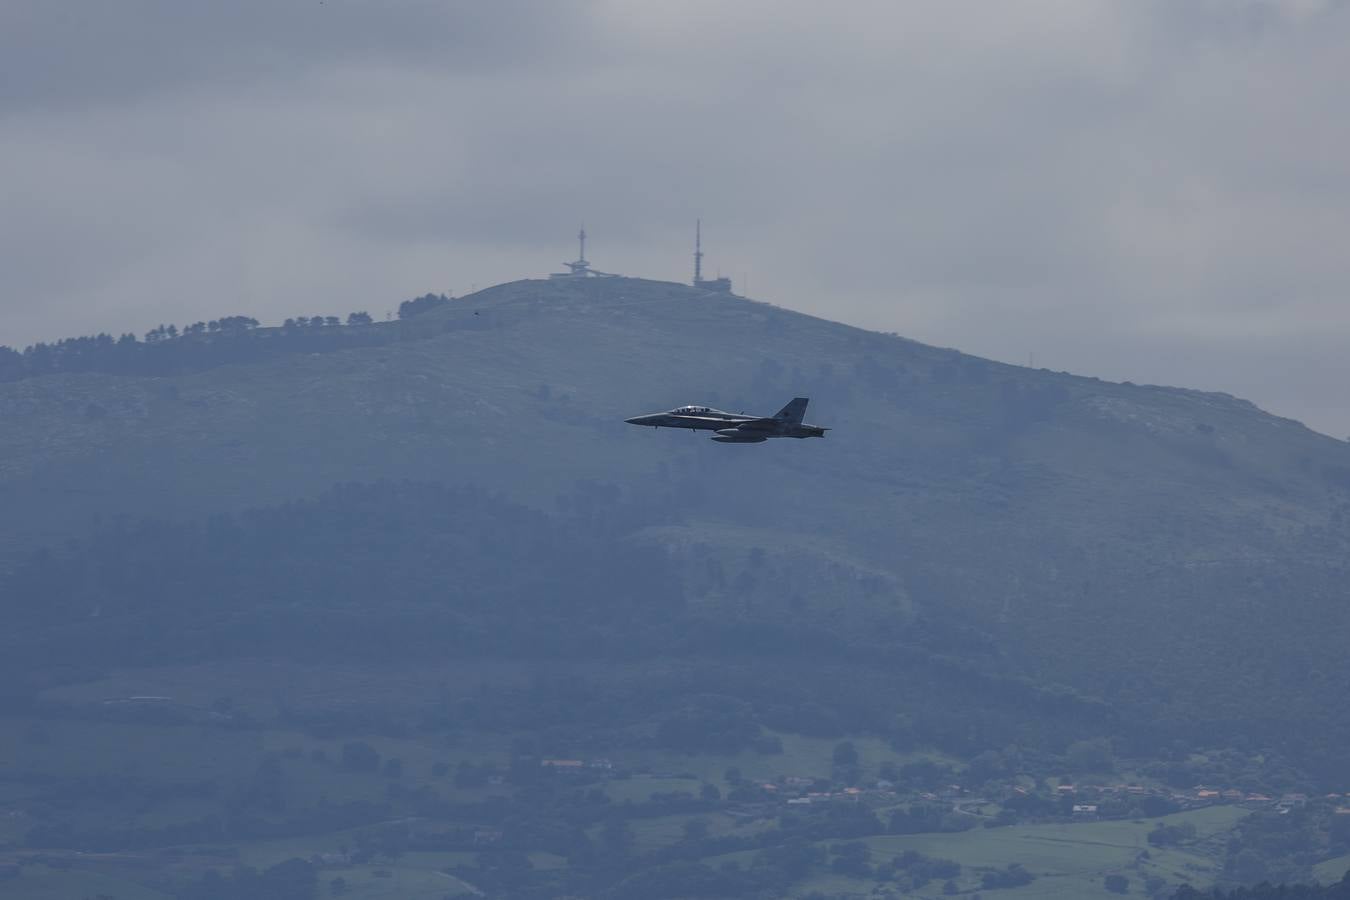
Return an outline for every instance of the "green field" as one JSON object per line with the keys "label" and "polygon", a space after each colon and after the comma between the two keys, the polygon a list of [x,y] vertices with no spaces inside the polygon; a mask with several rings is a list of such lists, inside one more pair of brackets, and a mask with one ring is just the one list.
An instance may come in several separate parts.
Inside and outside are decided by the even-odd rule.
{"label": "green field", "polygon": [[[1131,893],[1142,894],[1142,880],[1149,875],[1163,878],[1171,885],[1186,881],[1201,887],[1211,883],[1217,870],[1210,840],[1227,832],[1247,813],[1235,807],[1213,807],[1157,819],[1046,825],[1025,825],[989,829],[979,828],[960,833],[870,837],[862,840],[871,849],[873,862],[881,862],[907,850],[956,861],[964,868],[957,885],[965,892],[980,889],[979,869],[1020,864],[1038,879],[1022,888],[1000,890],[997,895],[1013,898],[1071,898],[1111,896],[1101,884],[1105,875],[1121,873],[1131,880]],[[1158,823],[1190,822],[1197,827],[1197,845],[1184,849],[1161,849],[1148,845],[1146,835]],[[878,883],[833,875],[822,875],[799,885],[795,897],[812,892],[870,894]],[[912,897],[942,897],[942,883],[932,883]],[[754,853],[738,853],[708,861],[717,864],[734,859],[748,865]]]}
{"label": "green field", "polygon": [[[321,894],[327,893],[332,881],[341,877],[346,883],[349,891],[342,896],[360,898],[407,898],[411,900],[440,900],[450,893],[471,890],[471,886],[441,870],[471,862],[474,854],[413,852],[400,855],[397,860],[361,865],[326,867],[319,872]],[[297,857],[304,858],[317,854],[334,852],[349,841],[350,835],[338,834],[286,841],[239,844],[241,862],[262,869]],[[555,858],[542,854],[531,862],[540,867],[554,862]]]}
{"label": "green field", "polygon": [[[510,734],[315,737],[296,729],[233,730],[205,725],[10,718],[0,721],[0,760],[10,773],[69,778],[73,773],[128,777],[156,784],[208,780],[235,786],[247,785],[264,758],[279,758],[287,811],[355,800],[384,801],[393,783],[408,789],[428,787],[458,802],[514,792],[509,785],[457,790],[451,777],[458,762],[505,764],[509,756]],[[867,837],[874,865],[908,849],[959,862],[964,869],[958,886],[965,891],[979,890],[981,869],[1020,864],[1037,876],[1033,884],[1006,892],[1009,897],[1078,897],[1106,895],[1101,880],[1108,874],[1124,874],[1139,893],[1146,877],[1205,885],[1213,880],[1218,839],[1246,813],[1233,807],[1216,807],[1165,818],[1195,824],[1199,842],[1183,850],[1150,848],[1145,836],[1160,820],[1145,820],[981,828],[959,833]],[[0,898],[79,900],[103,893],[125,900],[156,900],[162,895],[135,883],[152,869],[194,879],[208,866],[226,870],[239,863],[261,869],[292,859],[339,853],[353,845],[353,833],[340,831],[291,839],[222,844],[184,853],[171,862],[147,853],[76,856],[69,871],[26,864],[20,878],[0,884]],[[649,773],[599,783],[614,803],[646,801],[656,793],[697,793],[705,782],[730,790],[724,775],[734,766],[750,781],[768,781],[781,776],[828,777],[837,740],[780,733],[782,754],[686,754],[646,749],[617,749],[608,755],[617,768]],[[340,877],[355,898],[439,898],[469,889],[444,871],[473,862],[476,853],[411,852],[367,864],[324,866],[320,872],[321,888]],[[149,828],[203,818],[221,797],[164,797],[131,812],[95,802],[67,817],[80,826]],[[637,853],[648,853],[680,842],[691,819],[703,819],[710,835],[747,834],[773,825],[773,818],[749,820],[714,811],[628,819]],[[339,764],[344,742],[365,739],[386,759],[400,758],[405,772],[397,781],[379,773],[353,773]],[[23,806],[27,792],[41,790],[41,779],[35,785],[7,781],[0,797],[0,840],[18,847],[33,821],[3,805]],[[878,738],[854,739],[865,776],[871,779],[885,761],[900,765],[920,757],[897,754]],[[798,893],[868,893],[888,886],[822,873],[799,886]],[[113,675],[80,700],[112,687],[150,692],[166,674]],[[291,668],[294,689],[312,700],[329,697],[316,673]],[[386,693],[387,686],[361,685],[333,670],[334,680],[363,702]],[[1323,881],[1336,880],[1346,867],[1343,860],[1329,862],[1318,872]],[[530,859],[536,869],[563,865],[561,858],[537,852]],[[221,676],[221,671],[177,670],[185,682]],[[714,865],[733,859],[749,862],[753,852],[705,860]],[[917,896],[937,896],[943,886],[931,883]],[[437,762],[451,767],[445,776],[431,774]]]}
{"label": "green field", "polygon": [[443,900],[447,895],[473,891],[472,886],[451,875],[431,867],[401,862],[396,866],[372,866],[326,869],[321,872],[320,886],[321,894],[328,893],[332,882],[339,878],[346,882],[347,892],[341,896],[355,900]]}
{"label": "green field", "polygon": [[0,770],[47,775],[143,777],[163,781],[188,781],[237,776],[246,773],[248,762],[263,751],[258,732],[230,731],[208,726],[147,724],[138,722],[46,720],[7,717],[0,720]]}
{"label": "green field", "polygon": [[170,895],[147,888],[131,880],[85,871],[73,870],[63,871],[40,865],[23,866],[20,877],[8,880],[0,880],[0,900],[82,900],[103,895],[113,897],[117,900],[171,900]]}
{"label": "green field", "polygon": [[[461,761],[504,765],[509,757],[511,735],[471,733],[321,738],[290,728],[235,731],[206,725],[10,718],[0,721],[0,760],[11,773],[61,778],[84,773],[125,776],[155,784],[209,780],[220,782],[228,793],[207,797],[167,796],[132,811],[92,800],[87,808],[67,811],[66,819],[81,826],[149,828],[206,817],[231,790],[249,783],[262,759],[279,759],[288,813],[351,800],[383,801],[395,783],[406,789],[430,787],[449,800],[472,801],[515,792],[509,784],[460,790],[453,785],[453,767]],[[1234,807],[1213,807],[1160,819],[1017,826],[864,839],[875,865],[909,849],[962,864],[959,890],[978,892],[982,871],[1018,863],[1037,877],[1033,884],[999,893],[1011,897],[1075,898],[1107,895],[1102,880],[1113,873],[1130,878],[1131,894],[1142,895],[1147,877],[1206,886],[1213,882],[1224,837],[1247,812]],[[104,893],[122,900],[160,900],[164,895],[138,882],[198,878],[207,867],[226,871],[238,864],[264,869],[290,859],[341,853],[355,844],[353,831],[338,831],[283,840],[226,842],[164,855],[155,851],[105,855],[63,853],[74,868],[62,870],[26,863],[19,878],[0,883],[0,900],[78,900]],[[641,803],[657,793],[685,792],[696,795],[705,782],[730,790],[724,775],[734,766],[750,781],[768,781],[783,775],[828,776],[836,740],[780,733],[782,754],[687,754],[622,747],[607,755],[618,768],[651,773],[598,782],[614,803]],[[410,852],[358,865],[326,864],[318,872],[323,893],[340,877],[352,898],[438,899],[471,889],[445,871],[475,862],[474,852]],[[691,819],[703,819],[709,835],[744,835],[775,826],[773,817],[746,820],[721,811],[629,818],[635,852],[646,854],[680,842]],[[0,840],[18,848],[35,820],[19,812],[31,793],[44,790],[41,777],[34,782],[8,781],[0,794]],[[405,764],[402,778],[344,770],[339,763],[344,742],[367,740],[385,759],[398,758]],[[868,895],[895,887],[822,872],[797,886],[795,897],[814,891]],[[1150,847],[1146,835],[1160,821],[1194,823],[1199,840],[1182,850]],[[877,738],[854,739],[866,778],[887,761],[899,765],[920,757],[898,754]],[[1341,858],[1324,863],[1317,874],[1323,882],[1338,880],[1350,863]],[[530,862],[538,870],[566,864],[561,857],[532,852]],[[756,854],[745,852],[703,860],[714,866],[735,859],[746,865]],[[913,896],[940,897],[943,885],[933,882]],[[436,762],[450,765],[447,775],[432,775]],[[602,825],[587,829],[599,844]],[[363,699],[383,691],[367,685]]]}
{"label": "green field", "polygon": [[[267,758],[280,764],[286,814],[354,801],[385,802],[395,785],[409,791],[429,787],[446,800],[468,802],[516,793],[511,784],[457,789],[453,776],[459,762],[505,766],[510,760],[512,733],[445,730],[430,733],[409,729],[403,737],[343,732],[337,737],[284,724],[316,711],[423,705],[437,697],[469,695],[485,684],[524,680],[521,669],[471,662],[447,662],[390,672],[285,663],[271,664],[272,685],[247,662],[110,673],[98,682],[54,689],[49,697],[98,712],[85,719],[0,719],[0,767],[20,777],[0,783],[0,843],[18,849],[37,820],[23,813],[49,780],[94,775],[154,785],[211,782],[221,787],[213,796],[166,795],[129,808],[124,801],[95,799],[62,817],[78,827],[143,829],[203,819],[235,791],[247,788]],[[1145,837],[1160,819],[1028,826],[865,838],[876,865],[908,849],[958,862],[964,868],[956,886],[965,893],[980,891],[982,871],[1018,863],[1037,877],[1031,885],[1000,891],[1000,896],[1064,898],[1107,896],[1102,879],[1114,873],[1130,879],[1130,894],[1142,896],[1147,877],[1204,886],[1213,882],[1223,837],[1246,812],[1232,807],[1214,807],[1161,819],[1194,823],[1200,840],[1185,849],[1154,849]],[[238,863],[262,870],[290,859],[341,853],[355,844],[353,831],[338,831],[283,840],[223,842],[168,858],[153,852],[64,856],[75,865],[66,871],[27,863],[18,879],[0,883],[0,899],[75,900],[106,894],[122,900],[159,900],[166,895],[145,886],[198,878],[207,867],[227,871]],[[603,790],[614,804],[642,803],[656,794],[697,793],[707,783],[729,792],[728,771],[735,768],[749,782],[771,781],[783,776],[830,777],[837,739],[776,732],[782,753],[683,753],[633,744],[608,749],[574,746],[577,757],[605,755],[624,776],[585,785]],[[475,862],[477,852],[410,852],[357,865],[327,864],[318,871],[322,894],[340,877],[349,897],[434,899],[473,889],[446,872]],[[102,699],[138,695],[170,695],[181,709],[206,709],[221,699],[272,727],[234,729],[200,720],[171,724],[113,720]],[[645,854],[680,843],[690,820],[701,819],[710,836],[750,834],[776,825],[774,817],[743,819],[720,811],[629,818],[634,852]],[[871,781],[886,762],[898,766],[925,758],[962,768],[958,760],[931,754],[897,754],[883,739],[854,737],[863,778]],[[795,887],[795,897],[817,892],[883,896],[896,886],[821,872]],[[345,742],[368,742],[384,760],[401,760],[402,777],[348,771],[340,763]],[[1350,864],[1343,859],[1326,862],[1316,873],[1323,882],[1337,880]],[[566,865],[558,856],[533,852],[529,857],[536,870]],[[748,864],[753,851],[704,860],[715,866],[734,858]],[[941,897],[942,883],[933,882],[911,896]],[[597,845],[603,844],[602,824],[587,827]],[[560,669],[587,672],[585,664]]]}
{"label": "green field", "polygon": [[1350,853],[1327,860],[1314,867],[1314,877],[1323,884],[1329,884],[1339,882],[1350,869]]}

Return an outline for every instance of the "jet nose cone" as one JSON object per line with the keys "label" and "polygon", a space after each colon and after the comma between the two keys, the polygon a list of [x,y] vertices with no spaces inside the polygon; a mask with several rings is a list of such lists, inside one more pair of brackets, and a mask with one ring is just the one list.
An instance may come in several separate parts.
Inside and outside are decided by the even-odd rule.
{"label": "jet nose cone", "polygon": [[623,420],[628,424],[641,425],[645,423],[644,422],[645,416],[636,416]]}

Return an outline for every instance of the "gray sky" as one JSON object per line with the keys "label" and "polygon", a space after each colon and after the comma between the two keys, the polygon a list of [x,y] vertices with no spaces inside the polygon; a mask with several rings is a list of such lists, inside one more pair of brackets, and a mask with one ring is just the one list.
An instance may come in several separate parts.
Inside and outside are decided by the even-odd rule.
{"label": "gray sky", "polygon": [[778,0],[385,2],[250,0],[7,0],[0,9],[0,337],[5,345],[243,313],[274,323],[291,314],[383,313],[410,296],[545,274],[574,256],[576,223],[585,220],[597,268],[653,278],[688,279],[693,218],[704,218],[706,266],[778,305],[1000,359],[1109,378],[1227,390],[1341,438],[1350,433],[1350,307],[1345,296],[1350,274],[1350,7],[1336,0],[954,0],[821,3]]}

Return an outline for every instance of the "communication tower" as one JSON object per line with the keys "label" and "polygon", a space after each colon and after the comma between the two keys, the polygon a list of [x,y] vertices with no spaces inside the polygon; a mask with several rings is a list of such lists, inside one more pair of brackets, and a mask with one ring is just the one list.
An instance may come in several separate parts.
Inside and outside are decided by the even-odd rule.
{"label": "communication tower", "polygon": [[696,219],[696,239],[694,257],[695,264],[693,286],[699,289],[731,294],[732,287],[730,278],[722,277],[707,280],[703,279],[701,266],[703,255],[701,248],[701,219]]}
{"label": "communication tower", "polygon": [[696,219],[696,246],[694,256],[695,265],[694,274],[694,284],[696,285],[702,281],[701,268],[701,263],[703,255],[701,248],[701,219]]}
{"label": "communication tower", "polygon": [[583,225],[578,232],[579,248],[579,255],[576,261],[563,263],[570,272],[549,274],[550,279],[581,278],[593,276],[616,277],[609,273],[602,272],[590,268],[590,264],[585,257],[586,232]]}

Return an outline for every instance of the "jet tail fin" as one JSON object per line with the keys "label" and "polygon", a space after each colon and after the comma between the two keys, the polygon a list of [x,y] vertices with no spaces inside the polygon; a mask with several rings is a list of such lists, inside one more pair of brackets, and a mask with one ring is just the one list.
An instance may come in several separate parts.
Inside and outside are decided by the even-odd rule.
{"label": "jet tail fin", "polygon": [[797,397],[791,401],[776,414],[774,418],[781,422],[801,424],[810,398]]}

